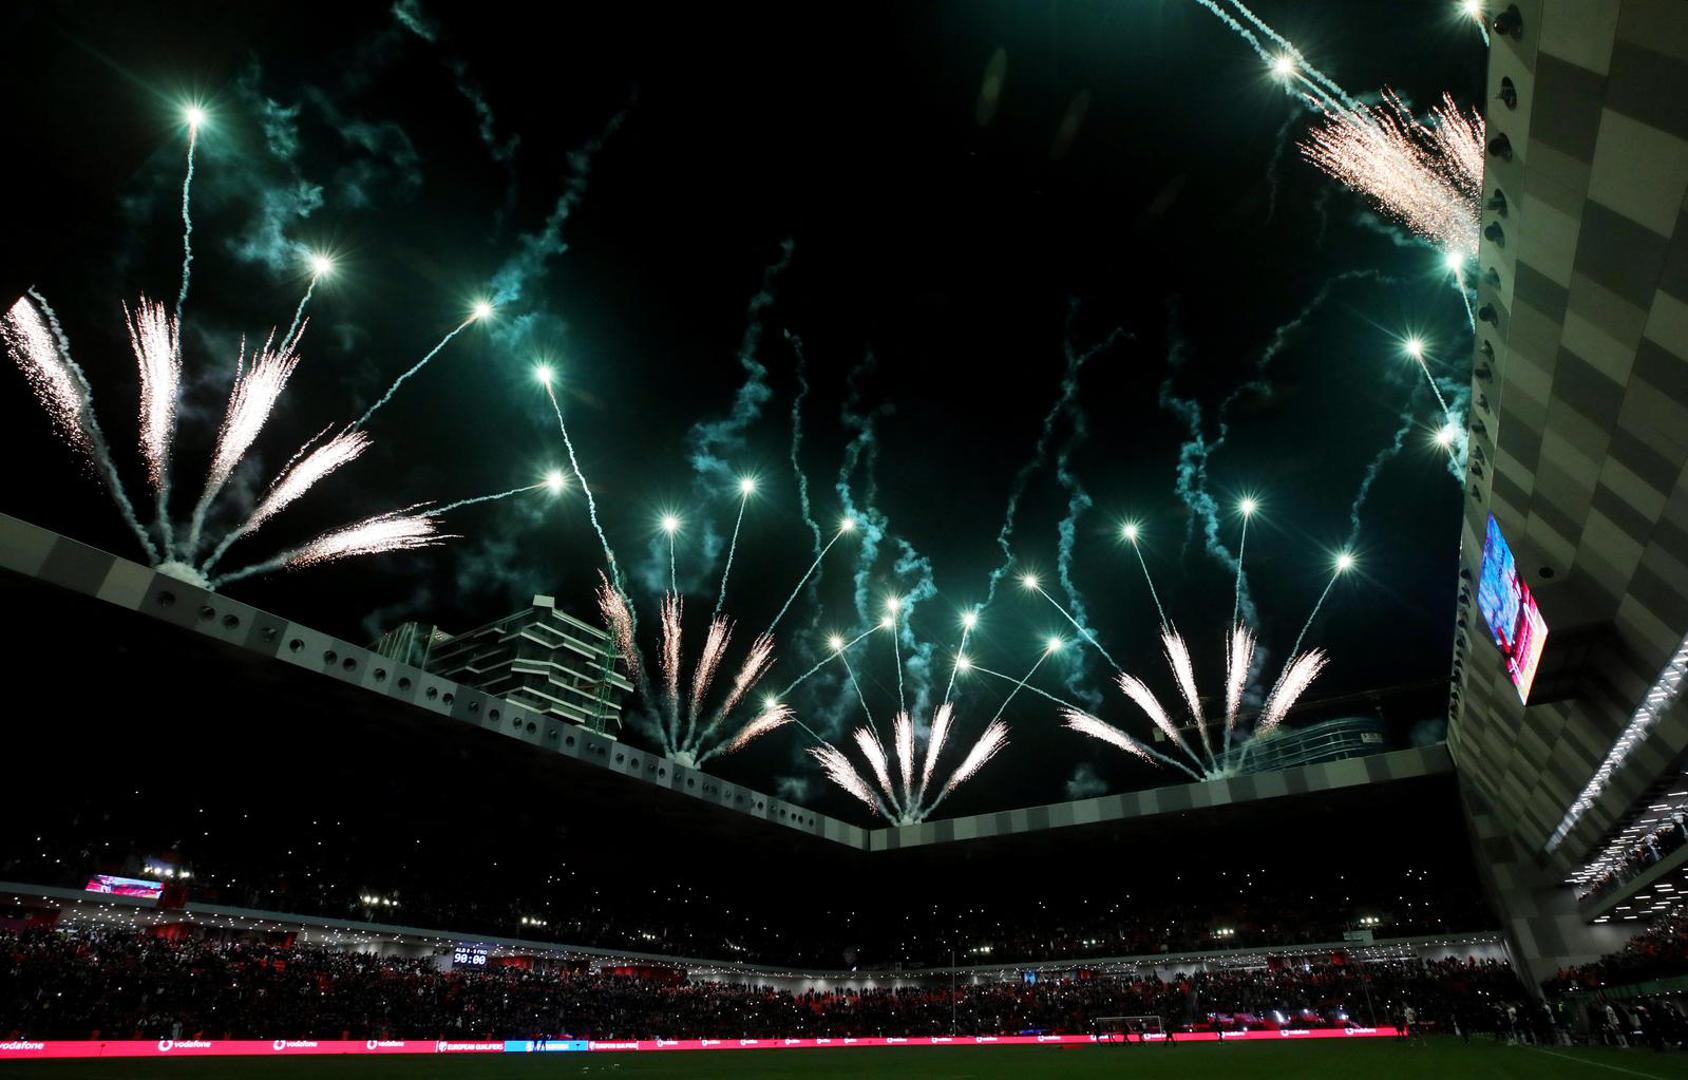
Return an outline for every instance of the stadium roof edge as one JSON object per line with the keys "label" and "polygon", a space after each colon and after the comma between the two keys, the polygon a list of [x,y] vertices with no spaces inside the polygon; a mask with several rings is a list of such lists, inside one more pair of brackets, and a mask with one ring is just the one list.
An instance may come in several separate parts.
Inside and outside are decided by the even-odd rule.
{"label": "stadium roof edge", "polygon": [[797,832],[864,852],[878,852],[1158,816],[1452,772],[1447,747],[1437,744],[1287,769],[899,826],[865,828],[665,760],[659,755],[389,659],[366,649],[0,512],[0,568],[152,618],[270,660],[295,666],[354,688],[587,765]]}

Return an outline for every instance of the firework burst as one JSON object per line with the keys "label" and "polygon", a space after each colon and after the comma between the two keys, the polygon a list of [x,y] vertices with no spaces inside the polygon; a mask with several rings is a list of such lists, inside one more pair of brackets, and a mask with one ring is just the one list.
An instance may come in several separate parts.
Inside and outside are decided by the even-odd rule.
{"label": "firework burst", "polygon": [[1428,123],[1419,121],[1393,91],[1384,91],[1382,104],[1334,108],[1327,102],[1312,102],[1326,113],[1300,148],[1306,159],[1339,182],[1367,197],[1385,214],[1444,251],[1474,258],[1478,250],[1484,138],[1484,120],[1474,111],[1463,111],[1447,96],[1432,112]]}
{"label": "firework burst", "polygon": [[[925,821],[946,796],[977,774],[1007,743],[1008,726],[999,720],[992,720],[935,794],[931,790],[931,779],[953,728],[953,707],[948,703],[939,706],[922,741],[908,712],[898,712],[892,722],[895,769],[871,720],[850,734],[877,785],[877,790],[863,779],[843,752],[828,744],[808,751],[821,762],[828,779],[898,826]],[[924,741],[923,762],[916,776],[917,748]]]}
{"label": "firework burst", "polygon": [[1285,667],[1248,735],[1234,741],[1255,650],[1254,637],[1245,626],[1236,625],[1229,636],[1222,727],[1225,741],[1217,754],[1210,733],[1210,725],[1198,691],[1187,645],[1174,628],[1163,630],[1163,653],[1186,705],[1200,744],[1199,753],[1175,724],[1151,689],[1140,679],[1131,675],[1118,676],[1120,689],[1168,739],[1187,761],[1161,755],[1128,734],[1081,710],[1069,706],[1061,709],[1065,727],[1112,745],[1146,761],[1179,769],[1197,779],[1219,779],[1239,773],[1258,740],[1269,737],[1328,662],[1323,652],[1317,648],[1293,657]]}
{"label": "firework burst", "polygon": [[659,690],[651,685],[637,641],[635,618],[630,602],[601,571],[597,602],[611,632],[618,655],[623,659],[648,710],[646,720],[667,757],[675,763],[695,768],[713,757],[738,751],[756,739],[797,720],[793,710],[771,695],[758,714],[724,738],[722,734],[743,702],[774,663],[774,641],[766,633],[755,638],[721,700],[712,710],[706,708],[710,690],[730,647],[733,626],[724,616],[711,619],[681,707],[683,601],[673,593],[664,594],[660,614]]}

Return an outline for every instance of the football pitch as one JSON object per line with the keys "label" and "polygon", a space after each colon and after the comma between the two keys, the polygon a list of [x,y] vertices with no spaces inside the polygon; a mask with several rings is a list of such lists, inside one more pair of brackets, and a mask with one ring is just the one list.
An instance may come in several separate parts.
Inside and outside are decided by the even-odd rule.
{"label": "football pitch", "polygon": [[1621,1077],[1688,1080],[1688,1053],[1635,1050],[1512,1047],[1475,1039],[1468,1045],[1445,1037],[1409,1046],[1385,1038],[1360,1042],[1120,1047],[946,1047],[549,1055],[376,1058],[122,1060],[0,1063],[0,1080],[298,1080],[302,1078],[421,1078],[425,1080],[518,1080],[583,1077],[599,1080],[641,1080],[645,1077],[736,1080],[824,1077],[906,1077],[918,1080],[1035,1080],[1039,1078],[1141,1077],[1150,1080],[1275,1080],[1287,1076],[1317,1080],[1406,1080],[1412,1078],[1494,1077],[1515,1080],[1617,1080]]}

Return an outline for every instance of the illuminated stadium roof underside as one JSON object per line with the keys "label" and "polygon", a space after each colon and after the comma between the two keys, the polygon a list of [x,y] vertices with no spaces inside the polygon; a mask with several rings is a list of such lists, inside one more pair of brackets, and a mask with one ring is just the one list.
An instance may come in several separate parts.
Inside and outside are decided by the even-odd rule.
{"label": "illuminated stadium roof underside", "polygon": [[[1488,77],[1486,158],[1468,475],[1448,743],[1463,776],[1478,784],[1526,848],[1549,855],[1557,872],[1569,874],[1688,748],[1688,718],[1675,698],[1688,613],[1688,482],[1688,209],[1688,125],[1682,113],[1680,79],[1688,54],[1672,5],[1529,5],[1521,33],[1494,35]],[[1530,702],[1523,705],[1479,614],[1476,597],[1485,531],[1491,513],[1515,555],[1518,575],[1534,593],[1549,633]]]}
{"label": "illuminated stadium roof underside", "polygon": [[[599,788],[604,799],[612,798],[632,780],[664,791],[663,812],[688,829],[708,826],[694,811],[698,800],[729,816],[748,816],[772,826],[864,852],[886,852],[937,844],[1014,837],[1048,830],[1144,820],[1313,793],[1359,789],[1378,782],[1420,780],[1452,771],[1446,748],[1436,745],[1231,778],[893,827],[864,828],[670,762],[657,755],[390,660],[361,647],[157,573],[147,567],[0,514],[0,568],[120,608],[109,618],[153,618],[205,639],[216,663],[244,653],[246,663],[279,663],[334,681],[345,711],[418,710],[447,725],[462,724],[564,759],[569,784]],[[171,663],[185,666],[193,661],[183,646],[171,645]]]}

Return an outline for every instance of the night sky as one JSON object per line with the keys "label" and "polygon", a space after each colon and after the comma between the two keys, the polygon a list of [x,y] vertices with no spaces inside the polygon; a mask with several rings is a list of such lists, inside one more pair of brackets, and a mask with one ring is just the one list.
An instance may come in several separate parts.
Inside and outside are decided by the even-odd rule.
{"label": "night sky", "polygon": [[[1094,503],[1074,524],[1070,576],[1101,642],[1171,702],[1147,588],[1118,528],[1135,518],[1166,611],[1190,639],[1203,687],[1217,693],[1232,581],[1176,485],[1190,426],[1167,396],[1197,404],[1210,443],[1219,402],[1256,376],[1267,385],[1238,398],[1205,480],[1233,549],[1242,493],[1261,499],[1246,551],[1269,684],[1326,579],[1367,467],[1411,423],[1361,512],[1360,572],[1341,582],[1309,640],[1333,655],[1309,700],[1446,676],[1461,492],[1431,434],[1437,406],[1399,342],[1420,333],[1456,403],[1469,379],[1470,331],[1439,254],[1379,220],[1296,154],[1313,115],[1287,96],[1246,45],[1193,0],[813,6],[455,5],[256,8],[239,27],[150,3],[80,11],[48,4],[15,13],[12,40],[40,72],[91,65],[122,74],[72,97],[14,82],[14,99],[40,126],[96,132],[104,115],[138,116],[141,153],[93,200],[77,186],[13,208],[47,238],[0,255],[60,311],[134,498],[147,497],[134,448],[136,383],[119,301],[174,297],[180,279],[184,104],[205,106],[193,193],[195,260],[185,328],[187,388],[177,452],[178,518],[196,495],[240,340],[287,324],[306,284],[305,249],[333,252],[338,272],[316,290],[298,374],[215,520],[228,524],[306,437],[354,418],[502,281],[514,294],[488,323],[467,328],[369,424],[377,446],[230,554],[239,566],[370,512],[515,488],[567,463],[534,363],[555,364],[570,435],[646,624],[667,562],[656,518],[675,511],[696,647],[739,495],[692,464],[699,426],[728,422],[747,375],[742,348],[766,371],[767,400],[715,450],[732,472],[756,475],[726,601],[743,643],[772,616],[814,554],[790,462],[798,337],[807,363],[800,462],[825,536],[841,515],[840,466],[856,442],[850,497],[886,522],[877,561],[863,569],[848,538],[781,626],[775,688],[809,664],[824,632],[864,626],[851,601],[860,568],[873,620],[885,595],[919,593],[929,561],[932,595],[916,604],[905,648],[929,648],[940,693],[964,609],[984,599],[1005,507],[1075,353],[1106,343],[1080,369],[1075,408],[1059,412],[1015,518],[1014,574],[1035,569],[1058,598],[1059,533],[1077,483]],[[588,618],[602,555],[577,485],[454,512],[446,549],[364,559],[230,585],[237,598],[360,642],[409,617],[460,631],[511,612],[541,592]],[[1479,109],[1484,57],[1475,29],[1448,3],[1261,3],[1255,9],[1354,94],[1391,86],[1421,109],[1445,92]],[[0,509],[133,558],[140,553],[91,475],[62,447],[14,369],[0,379],[0,443],[15,466]],[[1059,727],[1052,705],[1024,695],[1008,711],[1014,745],[945,811],[999,808],[1170,780]],[[1060,614],[1007,579],[968,650],[988,667],[1022,673],[1051,633],[1074,636]],[[727,776],[843,811],[789,729],[716,766]],[[1037,681],[1139,735],[1149,728],[1090,651],[1067,651]],[[877,720],[887,722],[898,694],[888,640],[877,634],[853,653]],[[856,723],[849,687],[823,678],[795,702],[813,727]],[[49,174],[87,177],[111,164],[110,140],[59,138]],[[959,738],[981,730],[1007,686],[977,675],[962,683]],[[793,251],[752,326],[746,312],[788,239]],[[550,245],[543,228],[570,186],[578,195]],[[993,105],[980,94],[994,60],[1003,77]]]}

